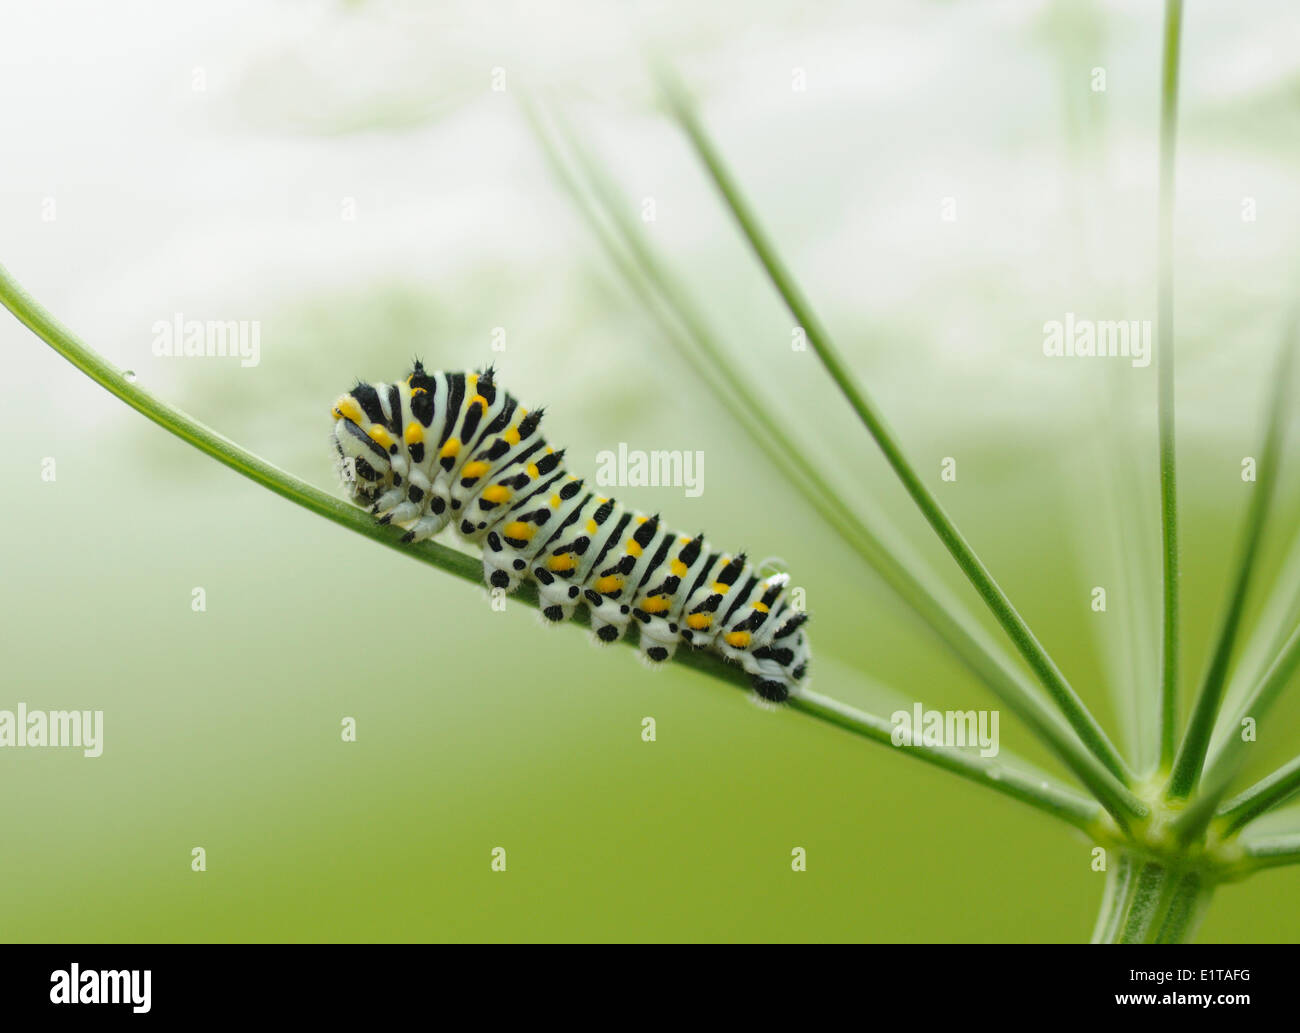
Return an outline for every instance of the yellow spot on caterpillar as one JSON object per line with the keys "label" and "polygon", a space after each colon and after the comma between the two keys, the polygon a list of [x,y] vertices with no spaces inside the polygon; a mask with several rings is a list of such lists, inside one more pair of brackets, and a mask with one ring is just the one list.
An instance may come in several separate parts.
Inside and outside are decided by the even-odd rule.
{"label": "yellow spot on caterpillar", "polygon": [[740,631],[727,633],[724,638],[728,645],[738,649],[746,648],[750,644],[751,636],[749,632]]}
{"label": "yellow spot on caterpillar", "polygon": [[678,544],[687,545],[691,543],[692,539],[688,537],[681,537]]}
{"label": "yellow spot on caterpillar", "polygon": [[553,494],[549,500],[549,504],[552,509],[558,509],[562,500],[558,494]]}
{"label": "yellow spot on caterpillar", "polygon": [[662,613],[668,610],[670,606],[670,601],[668,597],[663,595],[659,595],[646,598],[640,605],[640,609],[647,613],[652,614]]}
{"label": "yellow spot on caterpillar", "polygon": [[346,418],[359,425],[363,422],[363,415],[359,403],[350,395],[343,395],[336,401],[333,411],[335,418]]}
{"label": "yellow spot on caterpillar", "polygon": [[627,554],[636,557],[641,556],[643,551],[642,546],[634,540],[630,540],[626,550]]}
{"label": "yellow spot on caterpillar", "polygon": [[612,594],[622,589],[623,585],[623,579],[616,575],[609,575],[597,579],[593,586],[596,591],[601,594]]}
{"label": "yellow spot on caterpillar", "polygon": [[517,540],[530,540],[535,531],[534,525],[526,522],[516,521],[506,525],[503,533],[506,538]]}
{"label": "yellow spot on caterpillar", "polygon": [[406,428],[404,437],[407,445],[414,445],[423,442],[425,436],[423,426],[417,421],[411,421]]}
{"label": "yellow spot on caterpillar", "polygon": [[517,427],[511,427],[504,433],[503,437],[511,446],[515,446],[520,443],[521,437]]}
{"label": "yellow spot on caterpillar", "polygon": [[548,566],[551,571],[558,572],[564,572],[571,571],[574,567],[574,563],[572,555],[568,553],[552,556],[548,562]]}
{"label": "yellow spot on caterpillar", "polygon": [[672,575],[680,578],[685,576],[688,571],[687,565],[679,559],[674,558],[670,567]]}
{"label": "yellow spot on caterpillar", "polygon": [[511,490],[507,487],[498,483],[486,489],[482,494],[482,498],[486,501],[499,504],[508,501],[512,496]]}
{"label": "yellow spot on caterpillar", "polygon": [[394,444],[394,439],[387,429],[379,424],[372,424],[368,431],[368,436],[386,449],[390,447]]}
{"label": "yellow spot on caterpillar", "polygon": [[490,463],[481,460],[468,463],[462,470],[462,477],[467,479],[480,477],[487,473],[491,467]]}
{"label": "yellow spot on caterpillar", "polygon": [[636,519],[638,524],[642,524],[646,523],[649,518],[643,515],[638,515]]}
{"label": "yellow spot on caterpillar", "polygon": [[596,534],[598,530],[598,526],[594,520],[589,520],[586,525],[586,530],[588,534]]}
{"label": "yellow spot on caterpillar", "polygon": [[731,586],[718,582],[714,582],[712,588],[713,591],[721,595],[726,595],[729,591]]}
{"label": "yellow spot on caterpillar", "polygon": [[753,609],[759,612],[764,613],[769,612],[769,607],[760,601],[753,604]]}
{"label": "yellow spot on caterpillar", "polygon": [[598,497],[598,503],[603,504],[608,501],[608,498],[604,497]]}
{"label": "yellow spot on caterpillar", "polygon": [[685,621],[692,630],[705,630],[712,624],[712,616],[706,613],[690,614]]}
{"label": "yellow spot on caterpillar", "polygon": [[469,402],[468,407],[471,408],[476,404],[481,405],[485,412],[488,406],[486,398],[481,395],[475,395]]}
{"label": "yellow spot on caterpillar", "polygon": [[459,452],[461,445],[460,441],[455,438],[449,438],[442,448],[440,454],[441,458],[455,457]]}
{"label": "yellow spot on caterpillar", "polygon": [[527,467],[527,472],[530,478],[537,479],[540,475],[537,465],[536,464],[530,463]]}

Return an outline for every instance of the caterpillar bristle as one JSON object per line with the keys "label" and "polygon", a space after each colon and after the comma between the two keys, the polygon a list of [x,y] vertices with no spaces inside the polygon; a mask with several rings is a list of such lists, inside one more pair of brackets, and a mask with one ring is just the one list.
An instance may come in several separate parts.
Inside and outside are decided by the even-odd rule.
{"label": "caterpillar bristle", "polygon": [[638,649],[637,654],[642,666],[649,670],[658,671],[664,667],[665,661],[657,661],[649,656],[644,652]]}

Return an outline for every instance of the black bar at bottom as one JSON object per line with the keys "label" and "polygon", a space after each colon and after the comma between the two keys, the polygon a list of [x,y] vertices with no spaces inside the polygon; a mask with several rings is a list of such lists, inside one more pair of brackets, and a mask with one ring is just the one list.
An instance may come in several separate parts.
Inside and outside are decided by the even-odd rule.
{"label": "black bar at bottom", "polygon": [[154,1022],[281,1015],[330,1019],[465,1015],[491,1022],[515,1010],[534,1019],[609,1012],[611,994],[635,1014],[649,1007],[671,1021],[673,1001],[712,1012],[783,1011],[816,1022],[832,1022],[830,1008],[869,1022],[886,1003],[920,1020],[978,1016],[986,1019],[1203,1011],[1227,1017],[1262,1008],[1279,1012],[1295,998],[1295,948],[1258,945],[1112,949],[1082,946],[772,946],[586,946],[308,945],[11,945],[0,948],[0,999],[5,1019]]}

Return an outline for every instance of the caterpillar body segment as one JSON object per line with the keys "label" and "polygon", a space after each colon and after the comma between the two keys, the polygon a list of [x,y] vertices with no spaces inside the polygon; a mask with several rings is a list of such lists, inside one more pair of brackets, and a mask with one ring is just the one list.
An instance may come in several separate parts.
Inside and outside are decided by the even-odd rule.
{"label": "caterpillar body segment", "polygon": [[495,384],[494,372],[427,372],[418,361],[409,375],[397,384],[361,383],[335,401],[333,443],[341,479],[355,502],[367,506],[380,521],[405,528],[404,541],[420,541],[450,526],[482,549],[485,583],[511,593],[525,579],[536,582],[543,616],[554,623],[569,619],[580,604],[589,608],[594,636],[602,644],[617,641],[632,622],[638,623],[640,652],[651,664],[670,660],[681,643],[714,651],[745,668],[760,698],[780,703],[797,691],[807,672],[810,651],[802,628],[808,617],[785,600],[786,576],[761,577],[743,556],[714,551],[703,536],[678,533],[660,519],[633,511],[566,470],[563,451],[551,448],[540,433],[542,409],[529,410]]}

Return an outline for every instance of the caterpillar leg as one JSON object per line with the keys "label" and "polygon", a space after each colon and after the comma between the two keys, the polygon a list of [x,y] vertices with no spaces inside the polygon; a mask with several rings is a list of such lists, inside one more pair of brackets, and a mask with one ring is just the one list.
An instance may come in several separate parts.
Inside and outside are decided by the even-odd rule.
{"label": "caterpillar leg", "polygon": [[429,513],[422,517],[413,524],[403,538],[403,542],[416,542],[428,539],[439,533],[446,525],[447,521],[445,516],[439,516]]}
{"label": "caterpillar leg", "polygon": [[590,589],[585,592],[585,599],[588,604],[591,616],[591,627],[596,642],[603,644],[616,642],[623,636],[630,621],[630,607]]}
{"label": "caterpillar leg", "polygon": [[489,588],[505,590],[507,594],[513,593],[521,583],[527,564],[520,558],[505,550],[494,552],[486,549],[483,554],[483,565],[484,581]]}
{"label": "caterpillar leg", "polygon": [[405,489],[398,487],[393,487],[380,494],[371,507],[372,514],[381,516],[404,504],[406,498]]}
{"label": "caterpillar leg", "polygon": [[533,577],[537,581],[540,607],[543,618],[549,622],[557,623],[569,620],[581,600],[581,590],[579,586],[556,576],[541,566],[532,570]]}
{"label": "caterpillar leg", "polygon": [[387,512],[381,512],[380,522],[386,524],[392,524],[396,526],[404,526],[420,517],[422,513],[422,506],[405,500]]}
{"label": "caterpillar leg", "polygon": [[669,661],[675,654],[680,638],[678,626],[673,623],[651,617],[634,609],[633,614],[641,621],[639,648],[642,657],[652,665]]}
{"label": "caterpillar leg", "polygon": [[676,649],[675,643],[666,643],[647,639],[643,631],[639,646],[640,656],[651,666],[656,666],[670,660],[675,655]]}
{"label": "caterpillar leg", "polygon": [[591,620],[591,628],[593,635],[593,641],[600,645],[610,644],[618,641],[626,631],[627,624],[622,624],[610,622],[598,616],[593,612]]}
{"label": "caterpillar leg", "polygon": [[762,699],[772,703],[784,703],[790,698],[793,688],[791,684],[783,680],[766,678],[755,675],[752,679],[752,686],[756,694]]}

